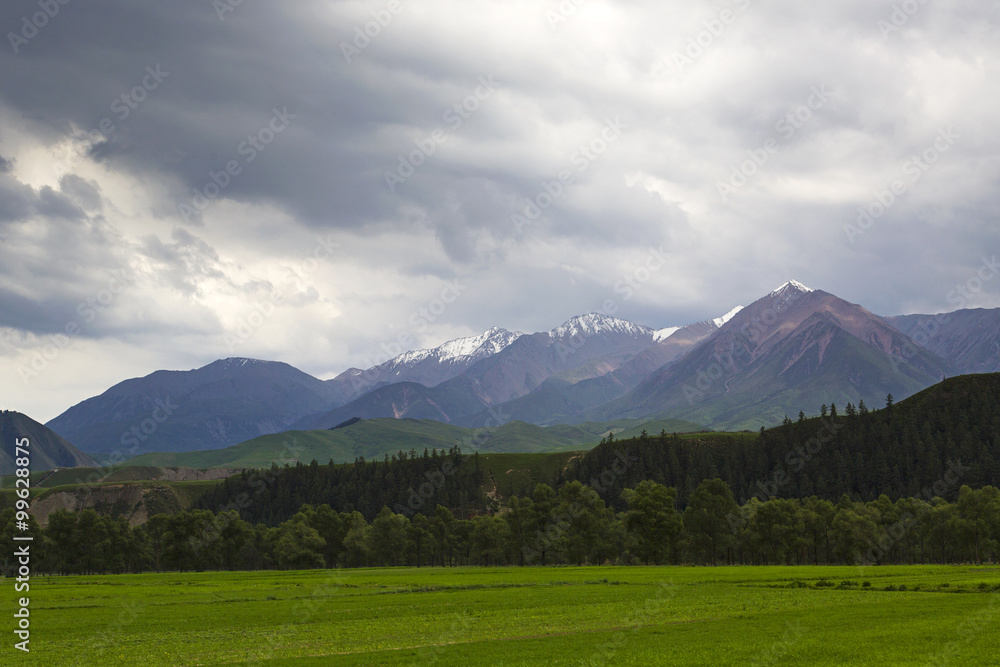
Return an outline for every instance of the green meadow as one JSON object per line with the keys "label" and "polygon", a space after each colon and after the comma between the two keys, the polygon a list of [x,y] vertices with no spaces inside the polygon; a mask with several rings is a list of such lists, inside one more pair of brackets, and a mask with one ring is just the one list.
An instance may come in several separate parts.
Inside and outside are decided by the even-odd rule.
{"label": "green meadow", "polygon": [[[659,665],[988,665],[1000,659],[1000,568],[967,566],[793,567],[635,567],[412,568],[40,577],[31,579],[31,655],[14,650],[9,627],[4,664],[87,665],[203,665],[226,664],[309,665]],[[13,596],[6,596],[8,626],[12,623]]]}

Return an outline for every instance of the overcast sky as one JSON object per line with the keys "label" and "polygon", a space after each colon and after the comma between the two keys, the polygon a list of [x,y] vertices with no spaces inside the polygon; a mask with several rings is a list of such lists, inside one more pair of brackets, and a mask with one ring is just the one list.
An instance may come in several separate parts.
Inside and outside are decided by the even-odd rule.
{"label": "overcast sky", "polygon": [[382,360],[398,341],[424,348],[495,326],[528,332],[550,329],[576,314],[602,310],[656,328],[722,315],[793,278],[886,315],[1000,306],[1000,276],[981,266],[1000,252],[1000,8],[992,1],[892,0],[686,2],[573,0],[292,2],[73,0],[66,3],[6,0],[0,11],[0,293],[0,405],[45,420],[122,380],[161,368],[190,369],[230,355],[285,361],[322,378]]}

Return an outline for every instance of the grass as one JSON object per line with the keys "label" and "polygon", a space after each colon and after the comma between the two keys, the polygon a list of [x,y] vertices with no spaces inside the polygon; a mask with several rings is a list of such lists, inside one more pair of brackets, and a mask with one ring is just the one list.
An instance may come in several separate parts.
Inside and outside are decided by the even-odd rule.
{"label": "grass", "polygon": [[[862,665],[939,664],[944,656],[951,665],[991,664],[1000,651],[1000,569],[985,567],[914,566],[908,567],[726,567],[442,568],[285,572],[161,574],[31,579],[32,655],[27,659],[8,644],[4,649],[4,664],[96,665],[101,664],[185,665],[236,664],[258,661],[271,665],[532,664],[683,665],[773,664]],[[13,595],[6,597],[4,618],[11,619]]]}

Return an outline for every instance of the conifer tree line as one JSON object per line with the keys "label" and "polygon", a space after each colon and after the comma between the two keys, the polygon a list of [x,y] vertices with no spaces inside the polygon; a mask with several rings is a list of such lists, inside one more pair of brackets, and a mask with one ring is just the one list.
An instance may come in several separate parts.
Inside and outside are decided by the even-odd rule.
{"label": "conifer tree line", "polygon": [[[159,571],[294,569],[385,566],[652,564],[835,564],[1000,563],[1000,489],[960,486],[956,502],[905,497],[894,502],[884,495],[866,503],[843,497],[835,503],[820,498],[751,500],[740,506],[726,482],[717,478],[699,483],[683,511],[677,509],[676,490],[647,479],[622,493],[626,510],[615,513],[594,490],[575,480],[557,490],[540,483],[529,496],[511,498],[503,512],[460,518],[443,505],[408,516],[384,507],[370,523],[359,511],[337,513],[327,505],[303,505],[290,519],[275,527],[243,521],[236,511],[189,510],[152,516],[144,525],[135,526],[88,509],[75,513],[58,509],[41,530],[32,518],[33,551],[39,572],[59,574],[94,574]],[[15,511],[8,507],[0,515],[5,541],[15,534]],[[4,570],[11,573],[16,565],[7,560]]]}
{"label": "conifer tree line", "polygon": [[[861,400],[858,405],[847,402],[841,411],[835,403],[821,406],[821,417],[807,418],[801,411],[796,420],[786,417],[782,426],[762,431],[756,437],[709,436],[691,439],[674,434],[643,435],[629,440],[617,441],[611,436],[571,466],[556,483],[577,479],[593,486],[617,512],[625,507],[622,489],[648,479],[677,489],[681,508],[701,481],[719,476],[729,484],[737,500],[818,497],[837,502],[844,493],[856,500],[873,500],[884,494],[891,498],[916,497],[928,499],[938,495],[953,500],[959,485],[942,488],[944,477],[958,474],[961,483],[977,488],[987,485],[1000,486],[1000,373],[954,378],[896,405],[890,393],[881,409],[871,411]],[[624,450],[633,462],[623,474],[611,477],[607,473]]]}

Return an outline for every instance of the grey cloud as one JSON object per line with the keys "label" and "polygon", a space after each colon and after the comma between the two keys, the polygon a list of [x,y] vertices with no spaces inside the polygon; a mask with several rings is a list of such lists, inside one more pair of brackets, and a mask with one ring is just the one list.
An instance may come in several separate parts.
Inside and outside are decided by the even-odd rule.
{"label": "grey cloud", "polygon": [[[525,2],[410,5],[348,64],[339,46],[379,3],[242,3],[221,22],[211,4],[97,0],[69,4],[17,54],[0,48],[0,114],[15,116],[20,135],[0,135],[1,304],[7,325],[28,332],[56,331],[113,271],[135,264],[149,267],[141,297],[179,309],[175,318],[126,300],[86,335],[110,335],[158,350],[187,346],[209,356],[221,319],[200,298],[247,305],[272,288],[273,276],[247,278],[254,254],[283,256],[285,237],[336,234],[346,247],[359,238],[365,254],[348,258],[377,274],[362,282],[331,267],[288,296],[290,326],[309,316],[324,324],[317,336],[339,351],[323,362],[346,369],[372,350],[439,288],[431,278],[465,281],[469,289],[436,323],[450,332],[499,326],[530,331],[550,328],[573,315],[600,308],[622,274],[649,247],[663,247],[671,261],[617,314],[654,327],[713,317],[794,277],[886,314],[917,307],[948,309],[947,292],[977,267],[978,255],[999,247],[999,96],[987,77],[1000,58],[990,27],[998,20],[995,2],[927,2],[899,31],[883,36],[876,22],[891,15],[892,4],[854,0],[816,5],[781,1],[706,5],[655,2],[606,3],[600,27],[586,6],[552,32],[541,4]],[[843,228],[949,123],[963,136],[853,244]],[[74,142],[85,163],[61,177],[58,188],[40,186],[32,156]],[[664,68],[723,8],[740,6],[737,18],[678,75]],[[530,227],[518,234],[510,218],[563,170],[575,178]],[[571,157],[616,115],[628,121],[628,131],[582,172]],[[770,137],[781,147],[725,202],[716,187]],[[446,137],[393,192],[384,178],[437,129]],[[473,94],[480,77],[492,75],[502,86],[456,126],[445,119],[449,108]],[[821,85],[833,93],[788,137],[777,126]],[[269,138],[275,108],[296,116],[259,151],[252,137]],[[0,25],[16,27],[31,1],[0,6]],[[217,202],[182,219],[178,206],[193,205],[196,191]],[[402,237],[415,245],[411,254],[385,251]],[[131,188],[142,211],[116,205]],[[983,290],[984,304],[1000,293],[1000,282]],[[48,231],[27,235],[22,226],[37,222]],[[147,67],[168,73],[154,86]],[[137,230],[148,215],[161,227]],[[230,161],[240,173],[223,176]]]}
{"label": "grey cloud", "polygon": [[74,201],[82,208],[87,211],[95,211],[100,209],[102,205],[99,183],[92,180],[86,180],[75,174],[66,174],[60,180],[60,190]]}
{"label": "grey cloud", "polygon": [[216,250],[199,238],[182,228],[174,228],[171,233],[172,242],[164,243],[157,235],[150,235],[143,239],[141,250],[142,254],[152,260],[156,267],[154,275],[158,280],[188,296],[197,295],[200,289],[199,279],[207,277],[223,278],[224,274],[217,267],[220,258]]}

